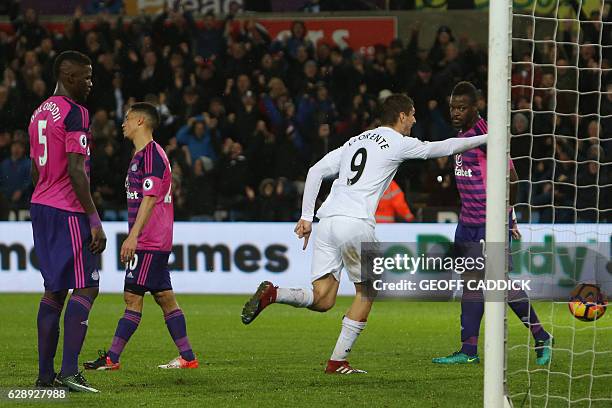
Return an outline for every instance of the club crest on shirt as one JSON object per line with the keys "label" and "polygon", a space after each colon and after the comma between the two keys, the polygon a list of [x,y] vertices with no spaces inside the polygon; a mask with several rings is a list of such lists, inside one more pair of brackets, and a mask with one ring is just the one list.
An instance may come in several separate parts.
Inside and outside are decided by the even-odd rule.
{"label": "club crest on shirt", "polygon": [[143,185],[144,190],[148,191],[152,189],[154,185],[154,183],[152,179],[148,178],[144,180]]}
{"label": "club crest on shirt", "polygon": [[99,273],[98,271],[94,271],[93,273],[92,271],[91,278],[96,281],[99,280]]}
{"label": "club crest on shirt", "polygon": [[134,163],[133,165],[132,163],[131,170],[131,171],[135,172],[135,170],[136,172],[138,167],[136,163]]}

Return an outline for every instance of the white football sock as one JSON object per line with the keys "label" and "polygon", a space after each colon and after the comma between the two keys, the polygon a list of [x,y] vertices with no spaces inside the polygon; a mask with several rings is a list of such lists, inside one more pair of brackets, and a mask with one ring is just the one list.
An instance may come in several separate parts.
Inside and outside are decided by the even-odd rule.
{"label": "white football sock", "polygon": [[345,316],[342,321],[342,329],[330,359],[336,361],[341,361],[346,360],[351,350],[354,343],[361,332],[365,328],[366,322],[360,322],[352,320]]}
{"label": "white football sock", "polygon": [[300,288],[277,288],[276,303],[279,303],[291,305],[295,307],[300,307],[302,308],[311,306],[313,302],[314,298],[314,294],[312,289]]}

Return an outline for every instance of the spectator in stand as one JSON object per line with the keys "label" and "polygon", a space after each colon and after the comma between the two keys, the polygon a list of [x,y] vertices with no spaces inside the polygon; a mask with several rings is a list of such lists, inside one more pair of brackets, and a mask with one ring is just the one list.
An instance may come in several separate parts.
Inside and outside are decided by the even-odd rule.
{"label": "spectator in stand", "polygon": [[250,74],[255,68],[253,58],[249,54],[243,42],[232,42],[228,49],[228,57],[225,59],[224,70],[228,78],[234,78],[241,74]]}
{"label": "spectator in stand", "polygon": [[[434,82],[437,92],[441,95],[450,95],[455,84],[464,79],[466,70],[461,55],[457,46],[455,43],[448,43],[444,49],[444,55],[442,59],[437,62],[437,69],[434,78]],[[443,109],[448,112],[447,105],[442,108]]]}
{"label": "spectator in stand", "polygon": [[227,115],[226,109],[221,98],[215,97],[210,102],[208,106],[207,112],[210,119],[217,119],[217,128],[222,135],[228,135],[227,130],[229,125]]}
{"label": "spectator in stand", "polygon": [[275,179],[267,178],[262,180],[258,187],[259,197],[257,201],[258,211],[257,219],[266,222],[276,221],[276,214],[279,204],[274,193],[275,191]]}
{"label": "spectator in stand", "polygon": [[110,221],[116,221],[127,220],[127,212],[125,209],[125,197],[123,193],[125,189],[125,178],[123,174],[119,169],[127,168],[128,164],[127,160],[122,160],[121,155],[117,153],[114,139],[98,139],[95,153],[92,154],[91,181],[94,199],[97,207],[103,209],[103,219]]}
{"label": "spectator in stand", "polygon": [[280,78],[284,75],[283,68],[277,58],[276,61],[270,53],[266,53],[261,56],[259,68],[254,71],[253,76],[257,81],[255,85],[258,89],[258,93],[264,92],[266,85],[270,80],[271,78],[276,77]]}
{"label": "spectator in stand", "polygon": [[199,96],[204,106],[207,106],[213,98],[222,96],[223,89],[220,75],[214,64],[210,63],[204,63],[202,64],[198,64],[195,68],[195,79],[196,87],[199,92]]}
{"label": "spectator in stand", "polygon": [[259,185],[259,197],[257,201],[257,219],[261,221],[292,221],[297,217],[293,214],[296,210],[296,191],[292,184],[286,178],[280,178],[276,180],[268,178],[261,181]]}
{"label": "spectator in stand", "polygon": [[569,67],[569,61],[562,57],[557,59],[556,67],[557,75],[556,87],[557,91],[557,101],[556,112],[568,114],[571,113],[576,113],[576,101],[577,97],[576,93],[577,87],[577,71],[575,68]]}
{"label": "spectator in stand", "polygon": [[256,197],[255,191],[251,186],[251,176],[248,164],[246,158],[242,153],[242,146],[228,138],[225,140],[221,157],[217,165],[217,174],[223,175],[217,180],[218,193],[219,191],[218,199],[221,207],[228,210],[228,221],[245,221],[253,218],[252,209],[253,211]]}
{"label": "spectator in stand", "polygon": [[300,75],[296,75],[292,87],[292,94],[298,97],[306,95],[313,95],[316,91],[316,86],[320,79],[318,76],[318,68],[316,62],[313,60],[309,60],[304,63],[302,72]]}
{"label": "spectator in stand", "polygon": [[433,140],[433,130],[427,125],[431,124],[432,116],[438,108],[438,96],[435,88],[432,83],[432,71],[429,64],[421,64],[417,69],[417,74],[410,85],[408,93],[413,98],[416,112],[418,112],[419,119],[412,129],[412,135],[422,140],[430,141]]}
{"label": "spectator in stand", "polygon": [[195,39],[195,55],[204,59],[214,60],[219,57],[223,56],[224,48],[224,30],[215,20],[214,12],[209,12],[204,15],[203,22],[203,26],[201,29],[196,26],[192,18],[188,19],[191,26],[192,34]]}
{"label": "spectator in stand", "polygon": [[433,45],[429,52],[428,59],[429,62],[433,68],[434,72],[436,72],[444,67],[443,62],[446,52],[446,48],[449,44],[454,42],[454,38],[451,29],[447,26],[442,25],[438,28],[435,40]]}
{"label": "spectator in stand", "polygon": [[[168,8],[169,2],[164,2],[164,10],[153,20],[151,33],[152,32],[156,43],[162,48],[168,47],[175,50],[185,46],[190,47],[194,37],[196,45],[196,55],[202,51],[199,47],[201,39],[201,32],[196,27],[192,16],[189,12],[181,13],[175,8],[179,6],[179,2],[174,2],[174,8]],[[208,45],[213,49],[215,43],[212,37]],[[208,17],[204,17],[204,27],[208,25],[209,21]],[[212,18],[214,25],[214,14]]]}
{"label": "spectator in stand", "polygon": [[207,114],[189,118],[186,125],[179,129],[176,137],[178,144],[186,148],[187,158],[187,163],[192,164],[197,158],[206,157],[214,161],[217,159],[221,137],[217,129],[218,119],[212,118]]}
{"label": "spectator in stand", "polygon": [[311,41],[307,37],[307,30],[303,21],[296,20],[291,23],[290,34],[280,45],[290,59],[296,59],[297,57],[298,47],[304,46],[309,55],[312,55],[314,49]]}
{"label": "spectator in stand", "polygon": [[157,94],[165,89],[166,89],[166,79],[168,75],[162,67],[162,65],[158,63],[158,58],[155,52],[150,50],[144,54],[143,62],[143,66],[140,73],[138,84],[139,91],[137,97],[141,100],[146,94],[151,93]]}
{"label": "spectator in stand", "polygon": [[16,33],[16,37],[19,38],[20,44],[27,49],[33,49],[39,45],[42,39],[48,35],[46,30],[40,23],[36,11],[32,8],[28,8],[25,12],[24,16],[13,21],[14,29]]}
{"label": "spectator in stand", "polygon": [[208,158],[202,157],[195,160],[193,164],[193,175],[187,182],[187,201],[189,208],[189,219],[192,221],[210,221],[214,220],[214,216],[216,205],[215,196],[215,180],[217,176],[213,170],[214,166],[213,162]]}
{"label": "spectator in stand", "polygon": [[249,168],[253,178],[253,185],[256,185],[265,178],[271,178],[276,176],[275,169],[278,152],[278,148],[275,134],[267,128],[265,121],[259,120],[256,125],[254,133],[250,135],[245,144],[246,149],[245,154],[249,161]]}
{"label": "spectator in stand", "polygon": [[27,208],[29,197],[31,190],[30,159],[25,156],[26,146],[22,140],[16,140],[12,143],[10,157],[0,163],[0,193],[9,204],[11,209],[18,209]]}
{"label": "spectator in stand", "polygon": [[231,112],[236,112],[239,108],[242,103],[243,98],[247,92],[251,91],[252,86],[250,77],[246,74],[240,74],[236,77],[236,81],[234,81],[234,78],[228,78],[226,82],[226,86],[224,91],[225,105],[228,106]]}
{"label": "spectator in stand", "polygon": [[169,108],[176,114],[179,123],[186,123],[191,118],[204,112],[205,105],[199,96],[199,90],[194,86],[189,86],[185,89],[183,94],[178,93],[179,100],[169,101]]}
{"label": "spectator in stand", "polygon": [[230,122],[231,134],[236,135],[237,140],[248,149],[251,137],[255,131],[258,123],[261,119],[261,115],[256,105],[256,98],[252,91],[248,90],[242,98],[241,103],[233,114],[232,112],[228,117],[228,121]]}
{"label": "spectator in stand", "polygon": [[92,135],[94,148],[101,147],[104,151],[107,142],[114,142],[117,136],[117,127],[109,118],[108,111],[104,109],[98,109],[95,113],[91,122],[90,129]]}
{"label": "spectator in stand", "polygon": [[577,197],[576,203],[577,221],[593,223],[600,222],[608,222],[612,216],[610,213],[612,197],[612,193],[610,171],[603,171],[600,164],[603,151],[599,146],[591,146],[586,161],[579,163]]}

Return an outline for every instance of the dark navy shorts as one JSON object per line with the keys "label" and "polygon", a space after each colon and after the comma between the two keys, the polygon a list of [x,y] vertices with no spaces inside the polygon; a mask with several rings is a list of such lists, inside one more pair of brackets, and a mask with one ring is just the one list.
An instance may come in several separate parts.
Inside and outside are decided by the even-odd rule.
{"label": "dark navy shorts", "polygon": [[43,277],[45,290],[54,292],[62,290],[99,286],[99,256],[92,253],[88,248],[91,241],[91,232],[88,218],[86,214],[67,211],[40,204],[32,204],[30,211],[32,223],[34,245],[39,264],[39,268]]}
{"label": "dark navy shorts", "polygon": [[124,290],[136,294],[143,295],[148,291],[155,293],[167,290],[171,290],[172,288],[168,263],[170,252],[153,251],[143,250],[137,250],[126,271]]}
{"label": "dark navy shorts", "polygon": [[[458,223],[455,233],[453,253],[455,257],[475,258],[483,256],[483,252],[486,233],[486,226],[468,226],[461,223]],[[509,253],[508,260],[509,270],[513,269],[512,257]],[[509,231],[509,241],[511,244],[512,236],[511,231]],[[481,269],[474,269],[475,272],[479,272],[484,271]]]}

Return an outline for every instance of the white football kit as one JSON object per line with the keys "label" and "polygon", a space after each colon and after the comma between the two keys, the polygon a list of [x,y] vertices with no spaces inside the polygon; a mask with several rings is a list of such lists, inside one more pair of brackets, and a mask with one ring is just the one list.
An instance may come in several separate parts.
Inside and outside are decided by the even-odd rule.
{"label": "white football kit", "polygon": [[438,142],[423,142],[415,138],[403,136],[392,128],[385,126],[366,131],[352,138],[339,148],[330,152],[309,169],[304,192],[301,218],[308,221],[313,221],[315,204],[321,183],[324,178],[337,177],[333,184],[329,195],[317,212],[316,216],[320,219],[314,243],[311,280],[314,281],[330,273],[339,281],[342,267],[346,267],[351,281],[357,283],[362,282],[360,247],[361,242],[375,242],[375,214],[380,198],[389,185],[401,163],[409,159],[427,159],[457,154],[485,143],[486,135],[464,138],[452,138]]}

